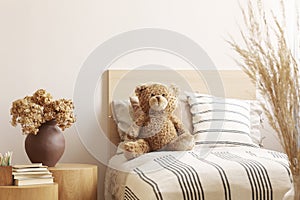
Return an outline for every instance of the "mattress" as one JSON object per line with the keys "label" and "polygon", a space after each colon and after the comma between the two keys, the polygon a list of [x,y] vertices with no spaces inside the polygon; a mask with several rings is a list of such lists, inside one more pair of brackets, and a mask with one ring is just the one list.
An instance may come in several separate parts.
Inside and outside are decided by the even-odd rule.
{"label": "mattress", "polygon": [[148,199],[197,200],[282,200],[283,196],[291,187],[291,174],[289,170],[287,158],[285,154],[278,152],[261,148],[248,146],[228,146],[202,147],[202,145],[196,145],[192,151],[176,152],[172,151],[151,152],[129,161],[127,161],[122,153],[120,153],[112,157],[106,172],[105,185],[105,198],[122,200],[125,199],[141,199],[146,200]]}

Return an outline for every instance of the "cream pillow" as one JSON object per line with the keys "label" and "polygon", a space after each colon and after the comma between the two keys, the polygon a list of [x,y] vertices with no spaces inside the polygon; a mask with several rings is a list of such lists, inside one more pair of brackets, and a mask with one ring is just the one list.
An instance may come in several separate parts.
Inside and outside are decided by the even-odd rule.
{"label": "cream pillow", "polygon": [[256,146],[260,146],[261,137],[259,129],[260,125],[260,116],[262,112],[257,102],[256,101],[235,99],[218,97],[203,94],[186,92],[187,97],[187,101],[190,107],[190,111],[192,116],[192,121],[193,133],[198,143],[205,144],[241,145]]}

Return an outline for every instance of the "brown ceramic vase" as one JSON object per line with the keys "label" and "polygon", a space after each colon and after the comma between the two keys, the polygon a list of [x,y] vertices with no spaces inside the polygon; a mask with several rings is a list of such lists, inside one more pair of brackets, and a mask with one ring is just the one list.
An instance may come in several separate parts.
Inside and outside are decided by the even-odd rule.
{"label": "brown ceramic vase", "polygon": [[28,134],[25,140],[25,149],[27,154],[29,158],[32,163],[42,163],[47,166],[54,167],[60,159],[64,152],[65,148],[65,140],[63,134],[56,124],[56,120],[45,122],[45,123],[41,125],[37,134],[36,135],[32,134]]}

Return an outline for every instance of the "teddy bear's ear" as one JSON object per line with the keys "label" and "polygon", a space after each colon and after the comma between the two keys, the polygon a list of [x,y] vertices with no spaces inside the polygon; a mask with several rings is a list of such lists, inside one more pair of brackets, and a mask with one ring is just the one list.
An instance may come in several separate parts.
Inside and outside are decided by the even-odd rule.
{"label": "teddy bear's ear", "polygon": [[169,87],[169,89],[173,94],[173,95],[177,97],[179,94],[179,89],[175,84],[171,84]]}
{"label": "teddy bear's ear", "polygon": [[135,90],[135,94],[138,96],[140,96],[141,92],[147,88],[147,85],[146,84],[142,84],[142,85],[137,86]]}

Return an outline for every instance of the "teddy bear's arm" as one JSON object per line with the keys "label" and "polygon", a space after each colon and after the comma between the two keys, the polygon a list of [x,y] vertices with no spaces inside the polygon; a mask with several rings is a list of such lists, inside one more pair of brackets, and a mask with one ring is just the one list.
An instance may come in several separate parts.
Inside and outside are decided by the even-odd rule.
{"label": "teddy bear's arm", "polygon": [[126,133],[131,138],[137,138],[139,134],[140,130],[140,129],[144,124],[146,116],[141,107],[140,106],[139,102],[137,98],[138,97],[130,97],[130,101],[132,108],[134,121],[129,128]]}
{"label": "teddy bear's arm", "polygon": [[172,115],[171,117],[170,115],[170,120],[171,120],[176,130],[178,135],[180,135],[184,133],[189,133],[189,131],[185,129],[184,125],[183,124],[176,116]]}
{"label": "teddy bear's arm", "polygon": [[145,120],[146,122],[146,114],[145,114],[140,106],[138,99],[134,97],[130,97],[130,102],[133,109],[133,116],[135,120],[134,121],[136,125],[141,127],[142,125],[143,127]]}

